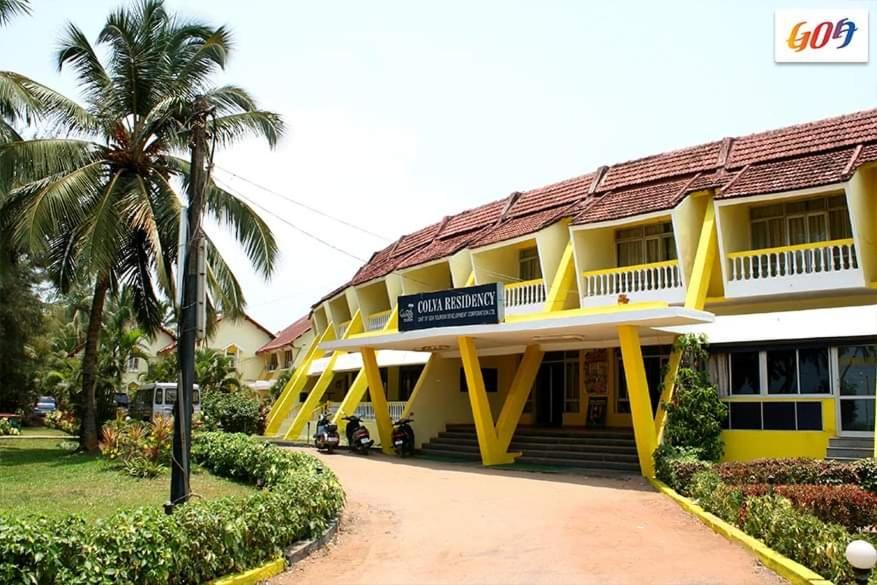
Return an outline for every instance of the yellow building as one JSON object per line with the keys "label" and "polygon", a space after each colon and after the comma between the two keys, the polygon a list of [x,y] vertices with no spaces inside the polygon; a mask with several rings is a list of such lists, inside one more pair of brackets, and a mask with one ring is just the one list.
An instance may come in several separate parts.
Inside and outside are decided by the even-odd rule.
{"label": "yellow building", "polygon": [[679,363],[671,349],[677,335],[692,332],[709,335],[713,378],[730,412],[724,435],[727,459],[870,454],[873,448],[877,351],[877,110],[704,144],[599,168],[582,176],[509,196],[447,217],[376,252],[348,283],[316,302],[311,313],[315,338],[270,414],[266,435],[299,438],[319,406],[329,400],[337,417],[356,411],[373,418],[380,443],[389,451],[390,418],[412,414],[419,447],[429,452],[478,457],[487,465],[526,461],[653,472],[652,452],[660,440],[664,418],[660,405],[673,391],[661,376]]}

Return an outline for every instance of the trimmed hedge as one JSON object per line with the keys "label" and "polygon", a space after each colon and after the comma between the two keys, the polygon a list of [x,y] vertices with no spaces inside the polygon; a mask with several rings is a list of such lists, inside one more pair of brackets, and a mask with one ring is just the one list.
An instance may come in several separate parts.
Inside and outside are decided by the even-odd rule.
{"label": "trimmed hedge", "polygon": [[808,512],[826,522],[837,523],[852,531],[869,527],[877,524],[877,496],[855,485],[821,485],[799,484],[772,486],[765,484],[752,484],[739,487],[745,496],[759,496],[774,494],[788,498],[795,507]]}
{"label": "trimmed hedge", "polygon": [[198,583],[251,568],[277,557],[283,549],[297,541],[319,535],[340,512],[344,501],[344,494],[334,474],[310,455],[289,452],[243,435],[220,433],[203,433],[195,437],[192,454],[195,460],[218,475],[258,484],[267,488],[247,497],[197,501],[179,507],[170,517],[158,509],[144,508],[120,512],[89,525],[78,515],[56,520],[35,516],[20,517],[0,514],[0,583],[64,584],[171,584]]}
{"label": "trimmed hedge", "polygon": [[790,459],[762,459],[745,462],[728,462],[718,465],[717,470],[724,483],[735,485],[748,484],[767,484],[772,485],[795,484],[814,484],[827,485],[860,484],[861,473],[874,468],[874,460],[850,463],[835,461],[800,458]]}
{"label": "trimmed hedge", "polygon": [[654,456],[656,477],[663,482],[678,492],[684,495],[689,495],[689,485],[694,475],[700,472],[712,469],[713,464],[700,458],[700,454],[697,449],[674,447],[664,444],[655,451]]}

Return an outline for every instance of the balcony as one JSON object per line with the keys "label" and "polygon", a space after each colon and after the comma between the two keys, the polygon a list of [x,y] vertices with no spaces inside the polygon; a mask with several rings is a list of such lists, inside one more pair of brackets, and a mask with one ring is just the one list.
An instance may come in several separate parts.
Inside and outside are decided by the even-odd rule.
{"label": "balcony", "polygon": [[543,279],[531,280],[508,284],[505,284],[505,314],[522,314],[542,311],[544,308],[547,294],[545,284]]}
{"label": "balcony", "polygon": [[582,307],[604,306],[617,304],[619,295],[625,295],[629,302],[647,302],[662,301],[670,303],[680,303],[684,301],[685,289],[680,273],[677,259],[662,262],[590,271],[582,273]]}
{"label": "balcony", "polygon": [[350,320],[340,323],[336,327],[336,337],[339,339],[343,338],[344,334],[346,333],[347,329],[350,324]]}
{"label": "balcony", "polygon": [[853,239],[842,239],[773,248],[727,253],[727,273],[726,296],[735,297],[861,287],[865,285],[863,273],[859,265]]}
{"label": "balcony", "polygon": [[366,327],[367,331],[374,331],[383,329],[389,321],[392,311],[390,310],[386,310],[369,315],[367,320]]}

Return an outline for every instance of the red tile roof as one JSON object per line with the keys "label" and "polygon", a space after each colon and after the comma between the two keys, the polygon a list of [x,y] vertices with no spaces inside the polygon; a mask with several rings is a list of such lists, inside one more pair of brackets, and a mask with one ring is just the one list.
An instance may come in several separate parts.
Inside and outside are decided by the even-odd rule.
{"label": "red tile roof", "polygon": [[460,213],[401,238],[398,242],[376,253],[356,274],[350,284],[361,284],[383,276],[399,268],[408,268],[450,255],[467,246],[481,246],[528,235],[563,217],[574,217],[575,225],[599,222],[670,209],[690,192],[716,188],[718,197],[732,197],[822,185],[846,179],[863,163],[877,161],[877,109],[847,115],[735,138],[730,138],[616,164],[585,175],[494,201]]}
{"label": "red tile roof", "polygon": [[291,345],[297,339],[311,329],[311,323],[308,316],[303,316],[279,332],[276,337],[259,348],[256,353],[262,353],[277,350]]}

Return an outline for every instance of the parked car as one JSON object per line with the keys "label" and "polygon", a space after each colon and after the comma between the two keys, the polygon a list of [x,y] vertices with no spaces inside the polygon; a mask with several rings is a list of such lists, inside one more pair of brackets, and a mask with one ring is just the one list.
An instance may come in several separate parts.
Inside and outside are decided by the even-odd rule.
{"label": "parked car", "polygon": [[[157,416],[172,416],[177,396],[177,383],[151,383],[139,387],[129,404],[128,414],[131,418],[148,421]],[[195,385],[193,395],[193,407],[194,413],[200,412],[200,393],[197,385]]]}
{"label": "parked car", "polygon": [[52,412],[54,412],[57,408],[56,402],[54,398],[49,396],[40,396],[33,411],[34,415],[41,418]]}
{"label": "parked car", "polygon": [[128,409],[129,405],[129,397],[127,393],[116,393],[114,396],[114,402],[116,407],[121,408]]}

